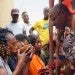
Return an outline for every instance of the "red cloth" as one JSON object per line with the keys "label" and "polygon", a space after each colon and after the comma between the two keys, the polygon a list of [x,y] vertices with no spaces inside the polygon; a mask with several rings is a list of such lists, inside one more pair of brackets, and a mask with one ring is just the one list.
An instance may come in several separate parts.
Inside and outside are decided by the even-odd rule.
{"label": "red cloth", "polygon": [[[74,3],[75,5],[75,0],[64,0],[63,3],[63,4],[67,6],[67,7],[71,13],[75,14],[75,8]],[[74,8],[73,9],[73,7],[74,7]]]}
{"label": "red cloth", "polygon": [[28,75],[39,75],[38,71],[43,68],[45,67],[45,66],[41,59],[36,55],[34,55],[30,64],[30,66],[29,70]]}

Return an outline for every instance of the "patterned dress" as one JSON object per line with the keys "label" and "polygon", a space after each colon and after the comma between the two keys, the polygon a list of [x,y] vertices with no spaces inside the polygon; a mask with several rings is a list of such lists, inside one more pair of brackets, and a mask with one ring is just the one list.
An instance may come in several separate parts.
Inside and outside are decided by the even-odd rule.
{"label": "patterned dress", "polygon": [[75,33],[73,32],[71,32],[64,41],[63,45],[63,49],[65,53],[65,57],[70,60],[74,60],[75,58]]}

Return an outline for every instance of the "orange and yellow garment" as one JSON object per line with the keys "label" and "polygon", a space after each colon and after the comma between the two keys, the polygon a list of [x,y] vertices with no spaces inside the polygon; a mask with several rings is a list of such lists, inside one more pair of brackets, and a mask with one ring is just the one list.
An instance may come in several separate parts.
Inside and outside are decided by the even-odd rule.
{"label": "orange and yellow garment", "polygon": [[38,71],[43,68],[45,67],[45,66],[42,60],[36,55],[34,55],[30,64],[30,66],[29,70],[28,75],[39,75]]}

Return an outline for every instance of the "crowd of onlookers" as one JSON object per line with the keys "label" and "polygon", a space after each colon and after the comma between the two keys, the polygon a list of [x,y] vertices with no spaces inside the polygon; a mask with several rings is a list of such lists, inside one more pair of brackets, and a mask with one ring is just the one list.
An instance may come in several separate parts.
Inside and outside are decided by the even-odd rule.
{"label": "crowd of onlookers", "polygon": [[[58,4],[56,5],[50,9],[50,13],[48,7],[45,7],[43,11],[44,18],[43,19],[38,21],[32,26],[29,20],[29,17],[27,12],[25,10],[22,14],[22,16],[23,22],[20,22],[19,19],[19,10],[17,9],[12,9],[11,12],[12,21],[7,25],[6,24],[4,28],[0,28],[0,75],[75,75],[75,24],[74,26],[75,20],[75,15],[71,14],[65,5],[61,4]],[[51,23],[52,24],[56,27],[57,31],[57,38],[52,40],[52,51],[53,57],[52,55],[52,60],[50,60],[50,51],[49,30],[49,18]],[[37,34],[34,34],[33,31],[36,30],[37,32]]]}

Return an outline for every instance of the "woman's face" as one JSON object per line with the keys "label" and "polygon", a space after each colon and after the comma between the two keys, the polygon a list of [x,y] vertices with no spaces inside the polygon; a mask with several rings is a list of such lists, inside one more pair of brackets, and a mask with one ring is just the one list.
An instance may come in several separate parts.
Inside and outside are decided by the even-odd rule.
{"label": "woman's face", "polygon": [[26,39],[22,42],[19,41],[19,42],[21,46],[21,48],[19,45],[21,53],[25,51],[30,45],[28,41]]}
{"label": "woman's face", "polygon": [[8,46],[10,50],[9,54],[13,53],[17,53],[18,47],[22,46],[20,44],[12,34],[7,34],[8,42]]}
{"label": "woman's face", "polygon": [[15,38],[11,33],[7,33],[5,37],[6,37],[6,41],[8,42],[1,44],[0,43],[0,47],[1,51],[0,52],[1,56],[6,57],[10,55],[11,55],[12,52],[14,52],[14,50],[17,50],[16,47],[17,42]]}
{"label": "woman's face", "polygon": [[41,42],[40,38],[39,37],[36,39],[35,48],[37,50],[41,50],[42,45]]}

